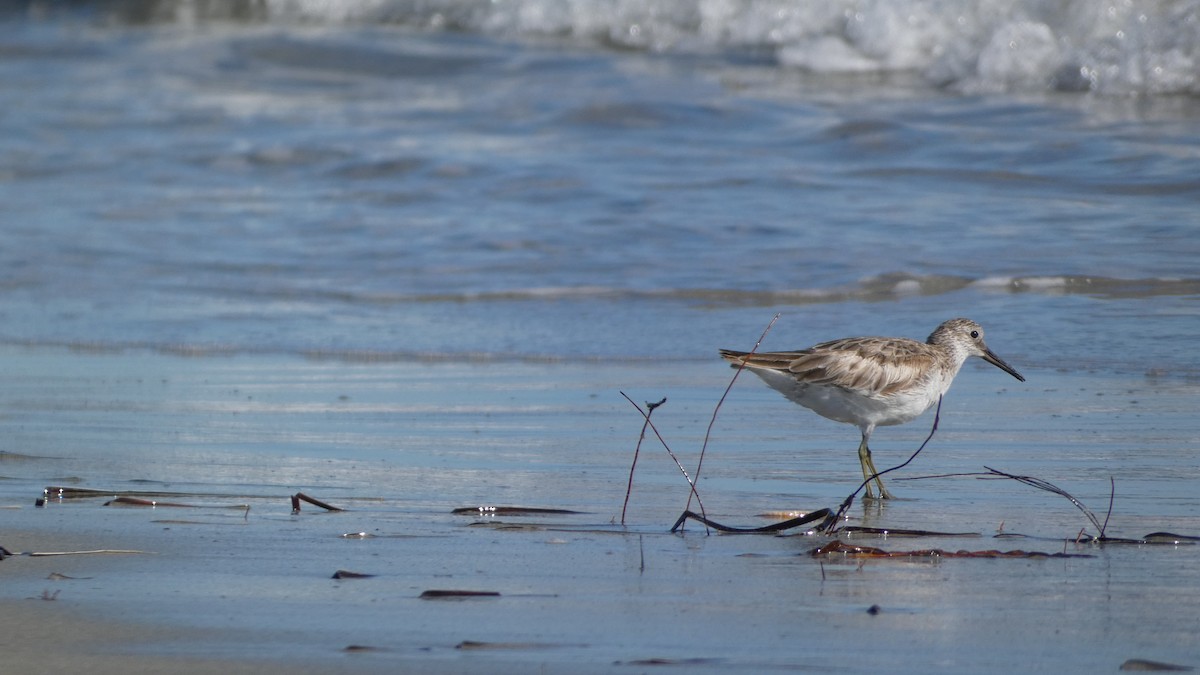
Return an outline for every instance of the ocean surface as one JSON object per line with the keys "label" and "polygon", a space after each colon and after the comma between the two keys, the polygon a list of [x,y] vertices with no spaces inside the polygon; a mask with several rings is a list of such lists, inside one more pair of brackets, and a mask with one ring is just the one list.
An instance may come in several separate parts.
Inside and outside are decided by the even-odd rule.
{"label": "ocean surface", "polygon": [[[96,2],[10,12],[1,44],[0,184],[4,206],[0,343],[230,352],[383,356],[711,359],[716,346],[751,345],[776,311],[784,314],[770,344],[796,346],[851,334],[926,335],[942,319],[965,313],[992,329],[1001,352],[1029,366],[1197,376],[1197,360],[1188,356],[1196,331],[1200,203],[1200,9],[1196,3],[1137,3],[1112,11],[1084,2],[1056,15],[1039,3],[988,2],[953,22],[940,3],[475,3],[231,3],[208,21],[199,2]],[[981,66],[949,82],[929,70],[971,68],[912,61],[925,50],[981,62],[994,41],[1033,20],[1087,69],[1105,72],[1162,62],[1175,89],[1103,81],[1081,91],[1054,83],[1055,68],[1022,62],[995,76]],[[823,68],[797,65],[795,52],[838,39]],[[1118,32],[1137,44],[1121,54]]]}
{"label": "ocean surface", "polygon": [[[665,535],[687,498],[686,483],[652,436],[645,442],[627,530],[616,525],[642,418],[619,392],[642,404],[665,397],[662,432],[692,471],[711,416],[732,374],[715,350],[762,348],[792,349],[851,334],[925,337],[941,320],[966,315],[987,328],[989,346],[1028,378],[1024,385],[975,360],[962,370],[929,450],[889,485],[904,498],[881,512],[853,511],[854,520],[987,536],[952,548],[1031,548],[1053,553],[1090,523],[1067,501],[1010,481],[916,478],[994,468],[1053,481],[1103,517],[1113,477],[1118,536],[1139,537],[1158,529],[1200,536],[1200,354],[1200,2],[737,2],[710,0],[233,2],[100,0],[0,4],[0,497],[3,528],[131,539],[148,549],[185,551],[172,563],[105,559],[109,580],[62,592],[101,617],[278,633],[258,643],[165,641],[137,651],[274,660],[293,656],[345,667],[486,670],[494,666],[630,670],[663,661],[717,669],[840,668],[828,651],[795,653],[807,636],[847,650],[876,634],[881,651],[862,664],[895,670],[1058,670],[1073,662],[1111,670],[1135,656],[1199,665],[1196,598],[1200,569],[1195,547],[1070,548],[1094,558],[1047,562],[952,561],[816,568],[799,539]],[[737,381],[714,428],[701,493],[718,516],[744,524],[766,510],[834,507],[855,487],[857,430],[813,417],[749,377]],[[192,524],[163,526],[161,512],[103,509],[99,500],[31,506],[43,487],[62,483],[97,489],[182,491],[207,506]],[[590,514],[549,523],[575,534],[512,534],[448,511],[487,503],[566,508]],[[292,598],[294,572],[324,578],[345,564],[400,577],[364,594]],[[421,605],[390,615],[381,600],[443,583],[502,590],[504,599]],[[873,437],[880,467],[903,461],[929,431],[933,415]],[[292,516],[286,496],[300,490],[353,505],[361,516]],[[170,529],[195,531],[239,554],[215,561],[180,541],[155,539]],[[453,649],[493,638],[458,627],[467,608],[485,612],[505,648]],[[1003,650],[985,620],[954,623],[953,616],[994,617],[1031,655]],[[385,533],[344,561],[341,532]],[[1071,620],[1068,652],[1042,630],[1065,611]],[[384,649],[349,662],[338,649],[360,641]],[[315,640],[334,608],[347,634]],[[989,537],[1014,528],[1039,539],[1010,546]],[[282,559],[270,578],[252,577],[248,565]],[[258,552],[240,551],[229,528],[246,529]],[[295,538],[329,553],[304,563]],[[43,575],[11,591],[17,598],[42,591]],[[278,611],[309,617],[292,626],[271,624]],[[231,500],[253,504],[248,517],[218,508]],[[916,623],[886,624],[889,602]],[[1142,593],[1163,593],[1166,607],[1141,604]],[[403,639],[383,625],[422,625]],[[962,595],[948,600],[934,591],[951,581]],[[801,577],[801,599],[777,593]],[[565,626],[594,611],[592,629]],[[182,594],[193,615],[166,608]]]}

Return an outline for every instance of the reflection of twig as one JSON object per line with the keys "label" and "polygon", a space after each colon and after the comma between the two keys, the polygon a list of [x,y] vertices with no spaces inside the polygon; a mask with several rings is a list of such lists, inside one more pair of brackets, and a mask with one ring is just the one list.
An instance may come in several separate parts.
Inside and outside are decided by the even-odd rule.
{"label": "reflection of twig", "polygon": [[643,425],[636,445],[633,459],[630,467],[626,493],[622,510],[621,519],[621,524],[625,525],[625,516],[631,493],[634,473],[640,452],[640,448],[645,437],[647,429],[650,423],[650,416],[656,408],[664,404],[667,400],[665,397],[656,403],[647,402],[647,411]]}
{"label": "reflection of twig", "polygon": [[702,514],[704,511],[704,507],[695,486],[694,480],[680,462],[654,424],[650,420],[650,412],[644,411],[627,395],[623,392],[619,392],[644,417],[646,424],[659,440],[668,454],[676,464],[679,469],[688,483],[690,488],[689,495],[694,495],[700,507]]}
{"label": "reflection of twig", "polygon": [[845,499],[835,514],[831,515],[819,529],[828,534],[834,532],[836,524],[840,521],[852,504],[856,496],[873,480],[883,475],[903,468],[913,461],[919,453],[923,450],[933,437],[938,427],[940,419],[940,412],[942,399],[939,395],[938,402],[931,430],[925,439],[915,452],[904,462],[896,466],[886,469],[866,478],[855,491]]}
{"label": "reflection of twig", "polygon": [[1078,500],[1064,490],[1049,482],[1035,477],[1014,475],[985,466],[989,474],[984,475],[992,475],[1012,479],[1030,486],[1062,496],[1071,502],[1084,514],[1097,530],[1100,535],[1094,539],[1101,541],[1106,540],[1105,531],[1112,511],[1113,501],[1115,497],[1115,482],[1110,476],[1110,500],[1108,513],[1103,524],[1101,524],[1095,514],[1082,505]]}
{"label": "reflection of twig", "polygon": [[[746,366],[745,359],[739,365],[714,409],[707,428],[696,469],[696,479],[698,480],[705,456],[706,451],[717,416],[722,405],[737,379]],[[767,334],[780,317],[780,313],[776,313],[766,327],[747,356],[754,354],[761,345]],[[685,512],[690,509],[691,494],[685,506]]]}

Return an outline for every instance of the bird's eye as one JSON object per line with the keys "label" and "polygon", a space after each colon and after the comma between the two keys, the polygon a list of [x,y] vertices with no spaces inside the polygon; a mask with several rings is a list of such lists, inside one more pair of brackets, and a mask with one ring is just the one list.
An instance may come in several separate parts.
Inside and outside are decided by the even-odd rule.
{"label": "bird's eye", "polygon": [[970,337],[973,339],[978,339],[980,336],[979,331],[975,330],[970,331]]}

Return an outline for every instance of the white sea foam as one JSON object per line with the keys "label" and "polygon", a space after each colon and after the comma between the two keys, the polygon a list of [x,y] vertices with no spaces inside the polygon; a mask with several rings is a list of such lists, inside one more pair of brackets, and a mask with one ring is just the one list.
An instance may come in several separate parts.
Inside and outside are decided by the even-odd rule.
{"label": "white sea foam", "polygon": [[1007,276],[993,276],[979,279],[971,283],[971,286],[987,289],[1000,289],[1012,287],[1015,278]]}
{"label": "white sea foam", "polygon": [[1021,287],[1043,291],[1051,289],[1061,288],[1067,286],[1068,280],[1060,276],[1048,276],[1046,277],[1025,277],[1017,280],[1016,283]]}
{"label": "white sea foam", "polygon": [[[1200,0],[1135,0],[1049,2],[1045,0],[990,0],[966,3],[955,0],[527,0],[515,3],[483,0],[376,0],[354,4],[323,0],[267,0],[262,17],[269,21],[344,22],[387,23],[475,31],[508,37],[547,36],[665,53],[749,50],[770,53],[781,67],[827,74],[854,73],[917,74],[931,85],[967,92],[1066,90],[1119,94],[1200,94]],[[194,4],[179,0],[178,7],[187,8]]]}

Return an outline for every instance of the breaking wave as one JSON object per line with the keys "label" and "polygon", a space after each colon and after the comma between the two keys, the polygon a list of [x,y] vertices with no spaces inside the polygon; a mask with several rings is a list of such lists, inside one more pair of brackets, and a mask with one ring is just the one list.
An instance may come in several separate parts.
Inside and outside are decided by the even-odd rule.
{"label": "breaking wave", "polygon": [[405,26],[425,30],[451,30],[480,33],[508,39],[547,38],[583,44],[667,54],[711,54],[756,60],[783,69],[830,75],[915,76],[928,85],[968,93],[1024,91],[1083,91],[1114,95],[1200,94],[1200,0],[1093,1],[997,0],[964,3],[957,0],[545,0],[498,2],[490,0],[384,0],[333,2],[322,0],[233,0],[219,4],[183,0],[111,0],[95,3],[108,21],[185,23],[225,21],[277,24]]}

